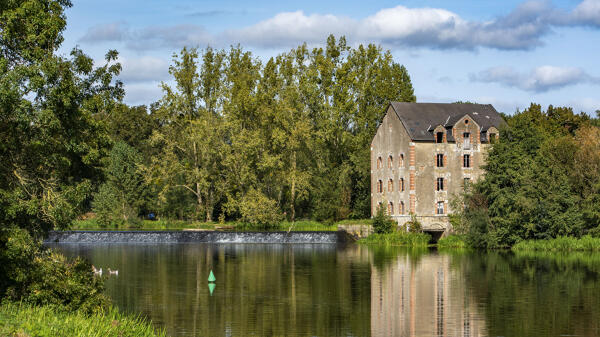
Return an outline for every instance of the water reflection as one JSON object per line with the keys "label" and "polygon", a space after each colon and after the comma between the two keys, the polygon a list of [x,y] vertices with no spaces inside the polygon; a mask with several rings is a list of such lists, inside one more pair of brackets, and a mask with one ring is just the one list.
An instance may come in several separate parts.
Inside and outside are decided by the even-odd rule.
{"label": "water reflection", "polygon": [[[147,316],[173,336],[507,336],[552,336],[565,335],[600,336],[600,254],[540,255],[515,255],[508,253],[465,253],[366,247],[358,245],[341,246],[325,244],[308,245],[248,244],[184,244],[112,245],[58,245],[66,254],[87,256],[98,267],[119,269],[119,276],[107,279],[107,291],[121,309]],[[207,279],[212,269],[217,281],[211,297]]]}
{"label": "water reflection", "polygon": [[[485,322],[478,313],[476,307],[465,286],[460,271],[451,268],[451,256],[438,254],[434,252],[396,249],[396,258],[386,260],[382,263],[376,263],[371,273],[371,331],[373,336],[485,336]],[[395,250],[388,248],[387,255],[393,255]]]}

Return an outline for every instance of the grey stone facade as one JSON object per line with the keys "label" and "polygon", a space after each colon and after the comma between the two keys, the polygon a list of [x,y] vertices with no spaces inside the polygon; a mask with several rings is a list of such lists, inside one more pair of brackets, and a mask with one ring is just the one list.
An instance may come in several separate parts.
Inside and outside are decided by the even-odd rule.
{"label": "grey stone facade", "polygon": [[499,138],[499,128],[504,122],[499,114],[491,105],[469,104],[405,103],[392,102],[388,107],[387,112],[371,143],[371,211],[374,216],[379,204],[384,205],[390,214],[401,226],[411,219],[411,214],[415,214],[427,231],[445,231],[449,228],[448,214],[452,211],[450,203],[453,194],[463,192],[465,184],[477,180],[483,172],[481,166],[484,162],[489,142]]}

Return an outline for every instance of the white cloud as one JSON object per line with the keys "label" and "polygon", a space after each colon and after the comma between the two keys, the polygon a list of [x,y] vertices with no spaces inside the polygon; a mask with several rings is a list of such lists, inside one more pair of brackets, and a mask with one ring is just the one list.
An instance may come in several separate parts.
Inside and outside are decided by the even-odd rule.
{"label": "white cloud", "polygon": [[145,82],[155,82],[169,79],[169,63],[163,59],[149,56],[145,56],[140,58],[126,58],[120,57],[119,60],[122,66],[122,71],[119,77],[124,83]]}
{"label": "white cloud", "polygon": [[476,74],[470,74],[471,81],[499,83],[511,87],[516,87],[526,91],[539,92],[544,92],[568,86],[584,83],[599,83],[598,79],[589,75],[580,68],[570,67],[559,67],[546,65],[535,68],[528,73],[522,73],[517,71],[513,68],[504,66],[489,68]]}
{"label": "white cloud", "polygon": [[403,6],[382,9],[374,14],[359,20],[330,14],[306,14],[302,11],[279,13],[272,17],[241,29],[233,29],[215,34],[208,33],[202,26],[192,24],[169,26],[150,26],[132,31],[122,24],[116,23],[92,27],[80,40],[85,42],[102,41],[125,41],[127,47],[136,50],[144,49],[179,48],[186,46],[203,46],[207,44],[225,46],[234,43],[269,48],[277,48],[295,46],[303,42],[323,44],[328,34],[345,35],[350,42],[371,42],[391,45],[414,46],[439,49],[454,49],[473,50],[481,47],[505,50],[526,50],[535,48],[543,44],[542,38],[551,32],[553,27],[569,25],[591,26],[600,28],[600,0],[584,0],[569,12],[557,9],[547,1],[526,1],[506,15],[497,17],[488,21],[472,21],[464,19],[454,12],[438,8],[410,8]]}
{"label": "white cloud", "polygon": [[250,44],[262,47],[294,46],[301,42],[314,43],[322,43],[329,34],[340,35],[347,34],[355,29],[355,24],[354,20],[348,18],[331,15],[317,15],[319,14],[306,15],[301,11],[279,13],[272,18],[262,21],[254,25],[238,30],[228,30],[224,35],[230,40],[236,43]]}
{"label": "white cloud", "polygon": [[600,0],[584,0],[574,9],[570,16],[571,23],[574,24],[589,25],[593,26],[600,27]]}

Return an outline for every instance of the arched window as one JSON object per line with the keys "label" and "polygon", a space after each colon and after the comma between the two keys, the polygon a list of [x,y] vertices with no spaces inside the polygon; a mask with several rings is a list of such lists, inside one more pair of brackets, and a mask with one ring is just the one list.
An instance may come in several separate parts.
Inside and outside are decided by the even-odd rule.
{"label": "arched window", "polygon": [[382,158],[380,157],[378,157],[377,162],[377,169],[381,169],[382,167]]}
{"label": "arched window", "polygon": [[378,193],[382,193],[383,191],[383,189],[382,180],[378,180],[377,185],[377,191]]}
{"label": "arched window", "polygon": [[404,203],[405,202],[401,201],[400,202],[399,208],[400,207],[399,211],[401,215],[405,213],[405,208]]}
{"label": "arched window", "polygon": [[404,167],[404,154],[400,154],[399,165],[399,167]]}
{"label": "arched window", "polygon": [[399,185],[399,191],[402,192],[404,191],[404,179],[402,178],[400,178]]}
{"label": "arched window", "polygon": [[389,202],[388,207],[388,213],[389,215],[393,215],[394,213],[394,206],[392,202]]}
{"label": "arched window", "polygon": [[394,188],[393,189],[394,184],[392,179],[389,179],[388,182],[388,192],[393,192]]}
{"label": "arched window", "polygon": [[393,168],[393,157],[390,155],[388,158],[388,168],[391,168],[389,169]]}

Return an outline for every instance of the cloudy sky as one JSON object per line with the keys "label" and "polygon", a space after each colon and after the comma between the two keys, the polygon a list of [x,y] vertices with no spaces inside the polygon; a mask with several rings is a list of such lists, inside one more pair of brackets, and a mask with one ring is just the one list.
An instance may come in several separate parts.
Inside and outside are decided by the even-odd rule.
{"label": "cloudy sky", "polygon": [[173,53],[186,46],[226,48],[237,43],[263,60],[288,50],[304,42],[314,46],[321,45],[329,34],[344,35],[351,44],[374,43],[392,51],[395,60],[407,67],[419,102],[450,102],[462,100],[493,104],[499,111],[510,113],[527,107],[530,102],[571,106],[577,111],[592,113],[600,108],[600,0],[526,1],[407,0],[403,1],[318,1],[286,2],[270,0],[241,1],[235,0],[196,1],[184,0],[73,0],[74,6],[67,11],[68,25],[61,53],[66,53],[76,45],[100,62],[108,49],[118,49],[123,67],[121,78],[128,92],[125,101],[130,104],[148,104],[161,98],[160,81],[170,82],[168,68]]}

